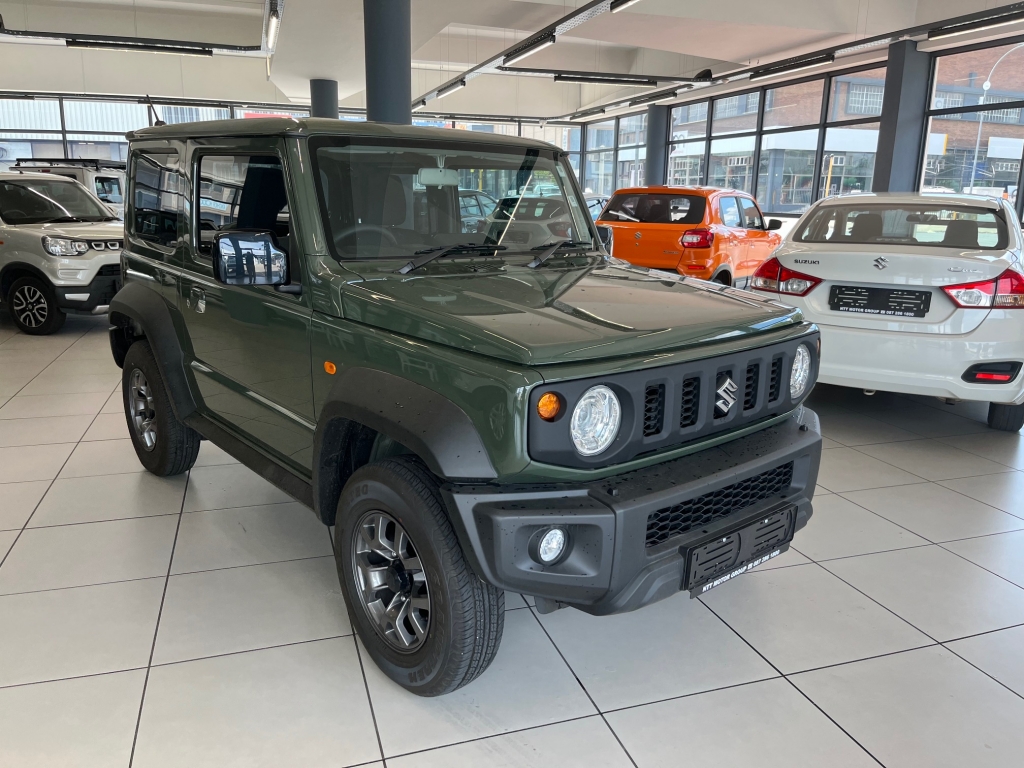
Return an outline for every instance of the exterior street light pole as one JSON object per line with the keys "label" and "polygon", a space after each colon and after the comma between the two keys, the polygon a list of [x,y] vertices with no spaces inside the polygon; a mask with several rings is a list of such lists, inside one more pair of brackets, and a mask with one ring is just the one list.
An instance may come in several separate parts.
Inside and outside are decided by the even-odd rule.
{"label": "exterior street light pole", "polygon": [[[1003,60],[1009,55],[1020,48],[1024,47],[1024,43],[1020,43],[1004,53],[995,63],[990,71],[989,75],[983,85],[983,94],[978,105],[983,106],[987,97],[987,94],[991,87],[991,79],[996,69]],[[968,194],[973,194],[974,182],[975,182],[978,160],[980,149],[980,141],[984,119],[984,111],[979,111],[979,127],[977,133],[976,144],[972,166],[971,180],[969,188],[971,190]]]}

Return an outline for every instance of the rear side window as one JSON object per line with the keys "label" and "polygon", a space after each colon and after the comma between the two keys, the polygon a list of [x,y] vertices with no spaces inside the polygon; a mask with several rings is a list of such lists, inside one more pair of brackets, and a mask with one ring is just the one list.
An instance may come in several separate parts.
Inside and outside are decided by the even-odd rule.
{"label": "rear side window", "polygon": [[694,224],[703,222],[706,208],[706,198],[698,195],[639,194],[616,194],[611,199],[601,217],[601,221],[631,221],[643,223],[659,223]]}
{"label": "rear side window", "polygon": [[178,226],[182,211],[182,182],[177,163],[178,157],[176,153],[142,153],[134,155],[132,167],[133,208],[127,224],[130,235],[159,246],[171,247],[178,239]]}
{"label": "rear side window", "polygon": [[984,250],[1000,250],[1006,248],[1008,235],[1006,222],[1001,211],[972,206],[946,206],[923,202],[919,204],[886,205],[882,204],[824,206],[815,211],[799,231],[795,239],[800,242],[863,245],[883,245],[890,244]]}
{"label": "rear side window", "polygon": [[236,156],[204,155],[199,158],[198,220],[196,246],[200,254],[207,256],[211,255],[213,240],[219,232],[243,230],[273,232],[282,244],[289,236],[290,222],[282,164],[276,156]]}
{"label": "rear side window", "polygon": [[722,224],[729,227],[741,227],[741,219],[736,199],[731,197],[723,197],[719,199],[719,206]]}

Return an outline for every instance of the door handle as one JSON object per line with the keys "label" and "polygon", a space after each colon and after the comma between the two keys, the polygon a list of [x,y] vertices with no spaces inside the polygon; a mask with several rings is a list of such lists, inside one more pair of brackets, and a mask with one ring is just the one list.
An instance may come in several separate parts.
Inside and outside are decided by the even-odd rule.
{"label": "door handle", "polygon": [[193,307],[197,313],[204,313],[206,308],[206,300],[205,291],[199,287],[193,286],[190,292],[190,297],[187,301],[187,306]]}

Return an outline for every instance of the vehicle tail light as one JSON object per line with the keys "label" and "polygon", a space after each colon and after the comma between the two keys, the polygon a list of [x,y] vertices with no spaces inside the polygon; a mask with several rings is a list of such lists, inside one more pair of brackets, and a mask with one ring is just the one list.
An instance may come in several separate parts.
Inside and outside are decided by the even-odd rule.
{"label": "vehicle tail light", "polygon": [[777,258],[772,257],[760,265],[754,274],[751,281],[751,288],[764,291],[797,296],[804,296],[820,283],[821,279],[789,269],[782,265]]}
{"label": "vehicle tail light", "polygon": [[707,229],[699,228],[687,231],[680,237],[680,244],[682,248],[706,248],[711,247],[714,241],[714,233]]}
{"label": "vehicle tail light", "polygon": [[571,224],[567,222],[554,222],[549,224],[548,223],[548,228],[551,233],[557,237],[566,238],[570,237]]}
{"label": "vehicle tail light", "polygon": [[994,279],[943,287],[944,291],[957,306],[963,308],[1024,308],[1024,276],[1012,269],[1008,269]]}

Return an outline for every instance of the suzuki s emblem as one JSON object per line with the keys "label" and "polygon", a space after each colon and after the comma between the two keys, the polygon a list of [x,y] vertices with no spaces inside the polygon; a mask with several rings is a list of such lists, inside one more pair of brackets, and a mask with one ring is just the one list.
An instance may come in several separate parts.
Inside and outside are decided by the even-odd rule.
{"label": "suzuki s emblem", "polygon": [[726,417],[737,400],[736,394],[739,388],[728,373],[721,373],[716,382],[716,393],[718,397],[715,402],[715,418],[721,418]]}
{"label": "suzuki s emblem", "polygon": [[642,237],[642,233],[638,231],[634,233],[634,237],[637,239],[641,239]]}
{"label": "suzuki s emblem", "polygon": [[884,257],[880,256],[874,260],[874,265],[877,269],[881,270],[885,269],[888,265],[888,260]]}

